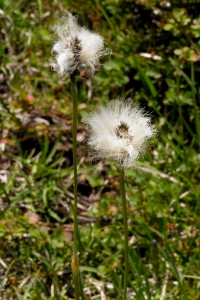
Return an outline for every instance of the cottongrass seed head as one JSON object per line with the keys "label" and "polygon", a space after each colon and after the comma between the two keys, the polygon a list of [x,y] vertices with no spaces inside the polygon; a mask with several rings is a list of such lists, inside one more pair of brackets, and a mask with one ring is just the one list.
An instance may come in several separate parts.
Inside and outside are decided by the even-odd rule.
{"label": "cottongrass seed head", "polygon": [[135,163],[139,156],[144,154],[145,150],[145,142],[155,133],[151,125],[151,119],[144,111],[131,103],[127,103],[118,99],[109,102],[106,106],[101,105],[96,112],[90,114],[90,115],[86,122],[89,128],[90,134],[88,141],[88,145],[91,151],[92,158],[106,159],[107,158],[115,160],[121,167],[126,168],[135,166]]}
{"label": "cottongrass seed head", "polygon": [[111,54],[111,51],[105,47],[105,43],[103,38],[99,34],[90,32],[87,28],[78,25],[77,20],[75,16],[68,12],[68,14],[64,17],[62,19],[59,25],[55,26],[55,32],[58,38],[58,39],[53,45],[52,49],[52,53],[54,57],[51,61],[52,66],[61,76],[65,74],[72,75],[76,70],[76,73],[85,70],[91,77],[94,74],[96,66],[100,64],[99,58],[107,54]]}

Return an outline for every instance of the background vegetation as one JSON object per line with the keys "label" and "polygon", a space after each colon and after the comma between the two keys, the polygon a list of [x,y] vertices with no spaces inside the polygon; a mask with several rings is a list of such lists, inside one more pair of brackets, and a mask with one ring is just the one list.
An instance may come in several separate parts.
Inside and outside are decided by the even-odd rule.
{"label": "background vegetation", "polygon": [[132,98],[151,113],[155,127],[159,132],[156,140],[152,141],[145,159],[139,160],[137,169],[127,171],[127,191],[129,220],[130,266],[128,287],[130,299],[144,300],[161,299],[200,299],[200,235],[199,231],[200,223],[200,171],[200,124],[199,120],[200,94],[199,85],[200,31],[199,6],[198,1],[105,0],[71,1],[21,0],[15,1],[1,0],[0,21],[1,25],[0,64],[1,92],[0,139],[0,296],[2,300],[49,299],[73,299],[73,286],[70,266],[72,246],[72,213],[73,191],[71,125],[72,104],[69,78],[61,78],[48,66],[52,44],[55,39],[53,35],[53,26],[68,10],[79,16],[79,22],[104,36],[108,46],[113,52],[111,59],[105,58],[102,68],[92,81],[79,79],[79,129],[78,133],[79,187],[80,260],[86,299],[120,299],[123,269],[123,229],[121,205],[119,193],[119,171],[112,162],[89,162],[86,144],[87,134],[83,125],[85,117],[98,104],[118,96]]}

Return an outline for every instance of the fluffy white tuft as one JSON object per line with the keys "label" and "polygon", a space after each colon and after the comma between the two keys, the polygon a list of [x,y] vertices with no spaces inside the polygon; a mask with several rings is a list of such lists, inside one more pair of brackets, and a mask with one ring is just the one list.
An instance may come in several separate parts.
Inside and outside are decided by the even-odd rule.
{"label": "fluffy white tuft", "polygon": [[126,103],[120,100],[114,100],[116,101],[111,101],[105,106],[101,105],[96,113],[91,113],[86,122],[90,130],[90,136],[88,141],[88,145],[92,152],[92,157],[104,159],[109,158],[114,160],[124,168],[130,167],[135,165],[135,162],[140,155],[144,154],[145,150],[145,142],[152,137],[154,131],[151,125],[151,118],[142,112],[144,111],[133,105],[133,103]]}
{"label": "fluffy white tuft", "polygon": [[107,54],[111,54],[111,51],[105,47],[105,43],[103,38],[99,34],[91,32],[87,29],[78,25],[77,20],[71,13],[68,13],[66,17],[62,18],[60,24],[55,27],[55,32],[58,38],[58,39],[54,44],[52,48],[52,52],[55,58],[51,60],[51,64],[53,67],[61,76],[65,74],[72,74],[76,71],[85,70],[92,76],[94,74],[96,65],[99,65],[99,58]]}

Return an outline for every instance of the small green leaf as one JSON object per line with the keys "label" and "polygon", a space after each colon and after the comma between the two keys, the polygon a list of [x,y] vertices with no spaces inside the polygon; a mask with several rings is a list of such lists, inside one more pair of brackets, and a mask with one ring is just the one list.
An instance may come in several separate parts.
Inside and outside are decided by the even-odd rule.
{"label": "small green leaf", "polygon": [[179,22],[180,22],[183,16],[186,12],[187,11],[183,8],[175,8],[177,9],[173,9],[172,13],[175,20]]}
{"label": "small green leaf", "polygon": [[168,24],[170,23],[167,24],[164,26],[164,30],[169,31],[173,29],[174,28],[174,24]]}
{"label": "small green leaf", "polygon": [[174,52],[175,55],[181,55],[182,52],[181,49],[175,49]]}

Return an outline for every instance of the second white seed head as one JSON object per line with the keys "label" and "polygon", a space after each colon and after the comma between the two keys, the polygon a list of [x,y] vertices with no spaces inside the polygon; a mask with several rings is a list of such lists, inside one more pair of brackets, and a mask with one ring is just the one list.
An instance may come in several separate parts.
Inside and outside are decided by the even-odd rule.
{"label": "second white seed head", "polygon": [[148,115],[144,114],[143,110],[133,105],[133,103],[126,103],[121,100],[114,100],[116,101],[111,101],[105,106],[101,105],[95,113],[91,113],[85,124],[89,125],[90,136],[88,140],[88,145],[92,153],[92,157],[95,158],[105,159],[107,158],[115,160],[121,167],[125,168],[134,166],[136,161],[140,155],[143,155],[145,151],[145,142],[152,137],[154,131],[151,125],[151,120]]}

